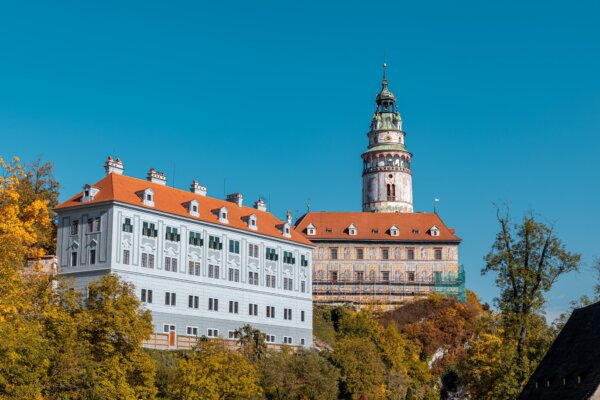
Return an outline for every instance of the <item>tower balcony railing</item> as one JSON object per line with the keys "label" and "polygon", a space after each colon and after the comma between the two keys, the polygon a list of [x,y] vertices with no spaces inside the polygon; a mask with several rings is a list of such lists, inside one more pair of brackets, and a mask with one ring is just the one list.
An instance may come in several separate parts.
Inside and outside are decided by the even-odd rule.
{"label": "tower balcony railing", "polygon": [[410,173],[411,172],[409,168],[400,166],[378,166],[374,167],[366,168],[363,170],[363,174],[368,173],[386,171],[394,171],[405,172]]}

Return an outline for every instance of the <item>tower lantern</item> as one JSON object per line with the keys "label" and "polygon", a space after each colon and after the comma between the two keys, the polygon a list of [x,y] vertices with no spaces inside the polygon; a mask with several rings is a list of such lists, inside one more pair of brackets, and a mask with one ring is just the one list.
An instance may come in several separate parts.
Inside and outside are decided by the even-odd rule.
{"label": "tower lantern", "polygon": [[397,108],[395,97],[388,87],[386,72],[387,65],[383,63],[383,77],[381,90],[376,97],[376,107],[371,123],[371,128],[367,135],[369,140],[367,151],[362,154],[363,164],[363,211],[370,212],[413,212],[411,161],[412,155],[405,147],[405,133],[402,129],[402,120]]}

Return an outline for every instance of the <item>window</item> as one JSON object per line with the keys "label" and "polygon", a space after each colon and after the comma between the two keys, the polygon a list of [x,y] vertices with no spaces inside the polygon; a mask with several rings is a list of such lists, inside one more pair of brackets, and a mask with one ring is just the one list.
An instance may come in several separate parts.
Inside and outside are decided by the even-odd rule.
{"label": "window", "polygon": [[292,320],[292,309],[284,308],[284,319],[287,320]]}
{"label": "window", "polygon": [[215,265],[209,264],[208,273],[208,277],[210,278],[219,279],[219,269],[220,269],[218,265]]}
{"label": "window", "polygon": [[259,256],[259,249],[258,245],[254,244],[249,244],[249,257],[258,258]]}
{"label": "window", "polygon": [[238,282],[239,282],[240,278],[240,273],[239,269],[233,268],[229,268],[228,273],[228,275],[229,281]]}
{"label": "window", "polygon": [[192,308],[197,309],[199,308],[199,296],[188,295],[188,308]]}
{"label": "window", "polygon": [[363,271],[357,271],[356,274],[356,280],[359,281],[363,281],[364,277],[364,275]]}
{"label": "window", "polygon": [[390,279],[390,275],[389,271],[383,271],[382,274],[382,280],[385,281],[389,281]]}
{"label": "window", "polygon": [[92,265],[96,263],[96,250],[94,249],[90,249],[89,252],[89,264]]}
{"label": "window", "polygon": [[87,228],[88,232],[92,232],[94,231],[93,220],[91,217],[89,220],[88,218],[87,224]]}
{"label": "window", "polygon": [[166,227],[165,239],[168,241],[179,242],[180,240],[180,234],[178,233],[178,229],[173,227]]}
{"label": "window", "polygon": [[78,254],[75,250],[74,252],[71,252],[71,265],[72,267],[76,267],[77,265]]}
{"label": "window", "polygon": [[273,306],[266,306],[266,317],[269,318],[275,318],[275,307]]}
{"label": "window", "polygon": [[240,252],[240,242],[236,240],[229,240],[229,252],[235,254],[239,254]]}
{"label": "window", "polygon": [[249,304],[249,309],[248,307],[249,315],[252,316],[258,316],[258,305],[256,304],[251,304],[253,303]]}
{"label": "window", "polygon": [[292,344],[292,337],[290,337],[284,336],[283,339],[283,343],[286,344]]}
{"label": "window", "polygon": [[101,228],[101,221],[100,217],[95,217],[93,221],[93,231],[96,232],[100,232]]}
{"label": "window", "polygon": [[301,321],[304,322],[305,320],[305,311],[302,310],[301,313]]}
{"label": "window", "polygon": [[334,260],[337,260],[338,258],[338,249],[336,248],[331,248],[330,251],[330,258]]}
{"label": "window", "polygon": [[124,249],[123,252],[123,264],[128,265],[130,264],[130,250],[126,249]]}
{"label": "window", "polygon": [[276,339],[277,338],[273,335],[267,334],[265,336],[265,342],[270,343],[275,343]]}
{"label": "window", "polygon": [[210,337],[218,337],[219,335],[219,330],[217,329],[208,329],[207,332],[207,336]]}
{"label": "window", "polygon": [[301,281],[301,292],[304,293],[306,292],[306,281]]}
{"label": "window", "polygon": [[338,272],[336,271],[332,271],[331,273],[330,271],[331,277],[331,281],[333,282],[337,282],[338,280]]}
{"label": "window", "polygon": [[236,331],[229,330],[228,333],[228,339],[234,340],[238,340],[238,335]]}
{"label": "window", "polygon": [[201,268],[200,264],[199,262],[189,261],[188,267],[188,271],[189,275],[191,275],[200,276]]}
{"label": "window", "polygon": [[177,272],[178,264],[177,266],[178,262],[177,258],[167,257],[169,256],[165,257],[165,269],[166,271]]}
{"label": "window", "polygon": [[70,230],[70,234],[72,235],[76,235],[78,234],[79,222],[78,220],[74,220],[76,221],[72,221]]}
{"label": "window", "polygon": [[301,338],[300,343],[301,345],[305,345],[305,339],[303,338]]}
{"label": "window", "polygon": [[149,253],[144,253],[143,251],[141,259],[142,263],[141,267],[142,266],[144,268],[148,268],[153,269],[154,267],[154,255]]}
{"label": "window", "polygon": [[176,305],[176,294],[171,292],[165,292],[165,305],[174,306]]}
{"label": "window", "polygon": [[266,286],[269,287],[275,288],[276,286],[276,276],[274,275],[268,275],[267,273],[266,278]]}
{"label": "window", "polygon": [[210,235],[209,238],[209,247],[210,249],[221,250],[222,248],[222,244],[219,237]]}
{"label": "window", "polygon": [[157,230],[154,223],[144,222],[143,223],[142,234],[143,236],[152,237],[157,237]]}
{"label": "window", "polygon": [[125,218],[122,227],[123,232],[127,232],[132,233],[133,231],[133,226],[130,218]]}
{"label": "window", "polygon": [[249,281],[248,279],[249,284],[254,285],[258,285],[259,283],[259,276],[258,272],[249,272]]}
{"label": "window", "polygon": [[284,253],[283,262],[287,264],[295,264],[295,259],[292,252],[284,251]]}
{"label": "window", "polygon": [[190,232],[189,237],[189,244],[195,246],[203,246],[203,240],[200,233],[196,232]]}
{"label": "window", "polygon": [[238,310],[239,304],[237,301],[229,301],[229,313],[233,313],[238,314]]}
{"label": "window", "polygon": [[389,259],[389,249],[387,248],[382,248],[381,253],[382,251],[382,259],[386,260]]}
{"label": "window", "polygon": [[415,272],[411,271],[407,272],[407,280],[411,282],[414,282],[415,280]]}
{"label": "window", "polygon": [[308,265],[308,261],[307,256],[303,255],[301,255],[301,266],[303,267],[307,267]]}
{"label": "window", "polygon": [[442,249],[440,248],[435,248],[435,260],[442,260]]}
{"label": "window", "polygon": [[288,278],[284,277],[283,280],[284,290],[293,290],[293,280],[292,278]]}
{"label": "window", "polygon": [[194,327],[188,326],[187,328],[186,326],[186,331],[187,335],[192,336],[198,336],[198,331],[199,333],[198,327]]}
{"label": "window", "polygon": [[170,325],[166,324],[164,325],[163,326],[163,331],[164,333],[175,332],[175,325]]}
{"label": "window", "polygon": [[218,299],[214,298],[209,298],[208,307],[209,310],[212,311],[218,311]]}
{"label": "window", "polygon": [[415,258],[415,253],[414,248],[411,248],[407,249],[407,259],[410,260],[414,260]]}
{"label": "window", "polygon": [[267,246],[266,251],[266,258],[267,260],[276,261],[278,260],[278,257],[276,249],[268,248]]}
{"label": "window", "polygon": [[149,289],[141,289],[141,301],[145,303],[152,303],[153,297],[153,291]]}
{"label": "window", "polygon": [[356,251],[356,258],[360,260],[364,259],[364,250],[361,248],[357,248]]}

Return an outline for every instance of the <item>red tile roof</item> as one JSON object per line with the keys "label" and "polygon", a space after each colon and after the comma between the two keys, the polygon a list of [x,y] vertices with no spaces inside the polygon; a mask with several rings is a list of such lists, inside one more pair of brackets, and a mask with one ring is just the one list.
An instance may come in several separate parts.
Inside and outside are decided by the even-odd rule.
{"label": "red tile roof", "polygon": [[[436,213],[382,213],[360,212],[309,212],[298,220],[296,224],[296,231],[301,233],[311,240],[370,240],[409,242],[458,242],[462,240],[454,234],[454,230],[447,227]],[[316,229],[315,235],[307,236],[307,226],[312,223]],[[399,236],[391,236],[390,229],[395,224],[399,229]],[[439,236],[431,236],[429,231],[435,225],[439,230]],[[352,223],[356,228],[356,235],[350,235],[347,229]]]}
{"label": "red tile roof", "polygon": [[[187,191],[123,175],[112,173],[93,185],[100,189],[92,201],[81,203],[82,191],[59,205],[54,209],[61,210],[69,208],[114,201],[128,204],[151,210],[155,210],[191,219],[230,227],[246,231],[295,242],[306,245],[315,246],[302,235],[291,228],[291,238],[285,238],[277,226],[284,223],[268,212],[262,211],[249,207],[239,207],[234,203],[210,197],[204,196]],[[154,206],[145,206],[139,193],[150,187],[154,192]],[[222,207],[228,207],[228,224],[219,222],[218,217],[213,211]],[[199,217],[194,217],[188,213],[187,203],[195,199],[199,204]],[[251,230],[243,219],[253,214],[257,216],[257,230]]]}

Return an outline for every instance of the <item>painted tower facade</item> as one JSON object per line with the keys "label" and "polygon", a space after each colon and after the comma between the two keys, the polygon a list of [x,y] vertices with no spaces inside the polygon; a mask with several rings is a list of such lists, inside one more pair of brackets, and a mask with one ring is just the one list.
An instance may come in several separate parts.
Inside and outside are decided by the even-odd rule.
{"label": "painted tower facade", "polygon": [[411,161],[412,155],[405,147],[405,133],[402,129],[402,120],[397,108],[395,95],[388,89],[388,82],[386,76],[386,64],[383,64],[383,73],[382,88],[376,97],[376,107],[371,124],[371,129],[368,133],[369,142],[367,151],[362,154],[363,164],[363,196],[362,203],[364,212],[404,213],[413,213]]}

